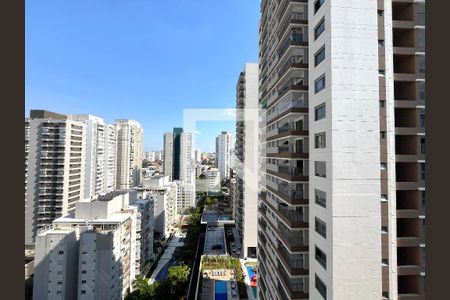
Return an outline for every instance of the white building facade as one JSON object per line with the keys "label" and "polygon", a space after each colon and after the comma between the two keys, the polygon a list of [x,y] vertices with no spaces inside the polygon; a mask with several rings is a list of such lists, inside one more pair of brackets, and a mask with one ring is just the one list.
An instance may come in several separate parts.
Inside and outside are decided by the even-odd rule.
{"label": "white building facade", "polygon": [[221,176],[221,180],[229,178],[230,169],[231,165],[231,151],[233,147],[233,139],[231,134],[225,131],[216,137],[216,150],[215,154],[216,168],[218,168]]}
{"label": "white building facade", "polygon": [[76,203],[83,199],[85,168],[86,125],[81,122],[70,120],[64,115],[38,110],[31,110],[30,117],[25,120],[25,245],[33,245],[37,230],[50,224],[55,219],[74,211]]}
{"label": "white building facade", "polygon": [[141,181],[142,156],[143,152],[143,129],[139,122],[132,120],[125,120],[121,119],[115,121],[117,141],[117,164],[116,187],[118,189],[128,189],[140,185]]}
{"label": "white building facade", "polygon": [[91,198],[108,193],[114,190],[115,183],[113,181],[115,176],[116,160],[116,152],[115,154],[116,142],[115,129],[111,124],[107,124],[103,119],[92,115],[84,114],[86,115],[69,115],[69,119],[82,122],[86,124],[86,154],[84,194],[85,199]]}

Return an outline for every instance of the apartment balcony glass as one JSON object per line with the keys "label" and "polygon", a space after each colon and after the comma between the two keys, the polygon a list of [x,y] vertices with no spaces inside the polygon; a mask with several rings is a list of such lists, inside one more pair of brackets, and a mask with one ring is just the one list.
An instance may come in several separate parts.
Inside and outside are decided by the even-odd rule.
{"label": "apartment balcony glass", "polygon": [[282,42],[280,47],[278,50],[278,58],[281,58],[290,46],[293,45],[301,43],[306,42],[306,37],[303,33],[303,29],[301,28],[294,28],[290,30],[292,31],[291,32],[287,38]]}

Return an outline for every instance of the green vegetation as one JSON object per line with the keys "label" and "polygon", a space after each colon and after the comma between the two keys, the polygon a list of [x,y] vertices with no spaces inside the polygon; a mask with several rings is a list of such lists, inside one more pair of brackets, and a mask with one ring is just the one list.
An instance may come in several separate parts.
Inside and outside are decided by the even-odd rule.
{"label": "green vegetation", "polygon": [[[134,291],[126,296],[125,300],[144,300],[169,299],[167,300],[184,299],[187,292],[191,268],[188,266],[192,266],[194,260],[197,247],[197,243],[201,232],[201,226],[200,222],[206,199],[207,193],[199,193],[200,200],[198,203],[197,207],[190,208],[189,212],[190,216],[185,242],[184,248],[180,255],[181,265],[173,266],[168,270],[168,278],[164,280],[156,282],[150,285],[147,280],[141,277],[137,277],[133,284]],[[160,255],[157,260],[158,262]],[[156,268],[156,263],[154,265]]]}
{"label": "green vegetation", "polygon": [[217,198],[213,198],[209,196],[207,196],[205,201],[205,205],[210,206],[217,204],[218,202]]}
{"label": "green vegetation", "polygon": [[235,277],[237,281],[244,281],[243,272],[240,263],[239,259],[228,255],[226,256],[203,256],[201,268],[203,272],[204,270],[219,269],[229,269],[234,270]]}
{"label": "green vegetation", "polygon": [[142,168],[146,168],[150,166],[150,161],[144,159],[142,162]]}
{"label": "green vegetation", "polygon": [[190,269],[187,265],[180,265],[178,266],[173,266],[168,270],[169,274],[168,278],[150,285],[148,284],[148,280],[140,276],[137,277],[133,284],[134,291],[125,297],[126,300],[153,300],[165,298],[170,299],[183,299],[185,292],[187,283],[189,279]]}

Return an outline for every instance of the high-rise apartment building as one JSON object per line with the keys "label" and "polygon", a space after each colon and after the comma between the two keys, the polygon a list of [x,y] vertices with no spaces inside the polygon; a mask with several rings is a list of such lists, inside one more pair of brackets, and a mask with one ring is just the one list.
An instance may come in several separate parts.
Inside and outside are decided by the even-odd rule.
{"label": "high-rise apartment building", "polygon": [[384,299],[425,299],[424,283],[425,279],[425,80],[425,1],[409,1],[391,0],[393,1],[377,1],[378,37],[379,98],[381,181],[382,295]]}
{"label": "high-rise apartment building", "polygon": [[235,176],[233,180],[234,187],[232,196],[236,226],[242,240],[242,251],[244,257],[256,257],[257,237],[257,225],[258,173],[258,68],[257,64],[246,63],[243,71],[239,76],[236,88],[236,105],[237,111],[236,132],[235,155],[233,155]]}
{"label": "high-rise apartment building", "polygon": [[73,120],[82,122],[86,124],[86,155],[84,193],[83,198],[87,199],[106,194],[114,190],[114,181],[116,170],[115,158],[116,138],[114,126],[108,124],[101,118],[86,114],[84,115],[69,115],[68,117]]}
{"label": "high-rise apartment building", "polygon": [[117,191],[99,197],[93,201],[82,201],[77,203],[75,212],[54,221],[50,227],[40,230],[36,239],[36,249],[34,287],[34,299],[124,299],[128,289],[132,290],[132,283],[135,278],[136,272],[135,264],[141,248],[136,248],[136,239],[137,231],[136,226],[137,208],[129,205],[129,193],[125,191]]}
{"label": "high-rise apartment building", "polygon": [[424,299],[424,207],[425,201],[424,118],[425,99],[424,84],[425,57],[424,18],[425,1],[366,1],[336,0],[284,1],[263,0],[261,4],[259,69],[260,73],[260,171],[260,195],[258,221],[259,297],[266,299]]}
{"label": "high-rise apartment building", "polygon": [[154,223],[155,221],[154,229],[160,239],[164,239],[169,237],[172,226],[175,225],[177,213],[177,184],[169,181],[169,177],[157,175],[143,181],[143,187],[138,189],[138,197],[142,199],[151,199],[154,203]]}
{"label": "high-rise apartment building", "polygon": [[192,145],[193,141],[192,133],[183,132],[183,128],[174,128],[173,132],[164,133],[164,147],[163,170],[164,176],[169,176],[169,180],[177,183],[178,187],[177,212],[181,214],[185,212],[187,208],[195,205],[195,162],[194,153]]}
{"label": "high-rise apartment building", "polygon": [[225,179],[229,178],[230,169],[231,165],[231,155],[233,139],[231,134],[225,131],[224,131],[216,137],[216,143],[215,162],[216,168],[220,170],[221,179]]}
{"label": "high-rise apartment building", "polygon": [[117,148],[117,161],[116,189],[126,189],[140,185],[141,179],[142,158],[143,150],[143,128],[137,121],[120,119],[115,121]]}
{"label": "high-rise apartment building", "polygon": [[55,219],[74,211],[76,203],[82,199],[84,190],[86,133],[86,125],[82,122],[71,120],[64,115],[42,110],[30,110],[30,117],[25,119],[25,245],[34,245],[37,230],[50,224]]}

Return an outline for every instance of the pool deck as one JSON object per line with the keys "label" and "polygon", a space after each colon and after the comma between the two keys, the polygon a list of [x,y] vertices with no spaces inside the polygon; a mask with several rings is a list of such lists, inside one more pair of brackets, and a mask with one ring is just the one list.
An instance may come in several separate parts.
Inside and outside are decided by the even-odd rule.
{"label": "pool deck", "polygon": [[[203,278],[202,289],[202,291],[200,299],[203,300],[215,300],[215,280],[207,278]],[[231,282],[226,280],[222,280],[222,281],[226,281],[227,287],[227,300],[238,300],[240,299],[237,285],[236,286],[236,296],[233,297],[231,291],[232,291]]]}
{"label": "pool deck", "polygon": [[242,259],[240,259],[241,267],[245,275],[244,281],[246,285],[248,298],[250,300],[259,300],[259,298],[257,294],[256,298],[253,293],[252,288],[248,274],[245,264],[245,263],[252,262],[256,262],[256,260],[252,259],[248,259],[247,261]]}

